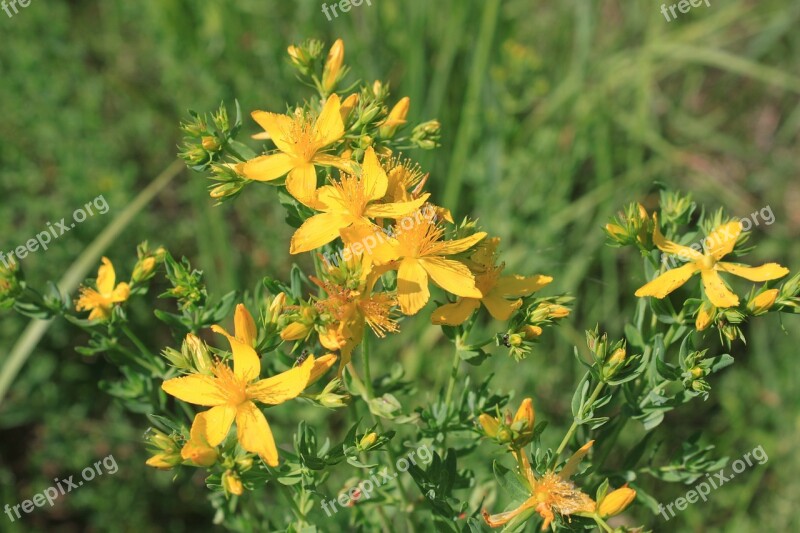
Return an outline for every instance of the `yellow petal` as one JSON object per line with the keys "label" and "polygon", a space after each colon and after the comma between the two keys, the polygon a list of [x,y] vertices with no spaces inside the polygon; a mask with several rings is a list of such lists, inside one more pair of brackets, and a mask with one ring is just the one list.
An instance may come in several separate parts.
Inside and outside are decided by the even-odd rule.
{"label": "yellow petal", "polygon": [[257,354],[252,346],[247,345],[241,342],[219,326],[215,325],[211,329],[215,332],[224,335],[228,340],[232,349],[235,375],[246,382],[259,378],[261,367],[260,361]]}
{"label": "yellow petal", "polygon": [[[206,418],[206,413],[200,413],[195,416],[190,433],[190,437],[181,450],[181,457],[186,460],[200,466],[208,467],[217,462],[217,451],[208,442],[208,422]],[[230,424],[227,428],[230,429]]]}
{"label": "yellow petal", "polygon": [[234,420],[236,413],[236,407],[229,404],[219,406],[215,407],[197,416],[196,418],[202,416],[205,424],[205,438],[210,446],[218,446],[226,437]]}
{"label": "yellow petal", "polygon": [[680,267],[669,270],[650,282],[638,289],[634,294],[638,297],[653,296],[657,298],[663,298],[681,286],[696,272],[701,268],[696,263],[688,263]]}
{"label": "yellow petal", "polygon": [[195,374],[187,376],[176,378],[165,381],[162,385],[162,389],[169,394],[183,401],[197,405],[208,406],[217,406],[226,403],[227,397],[215,378],[206,375]]}
{"label": "yellow petal", "polygon": [[439,255],[451,255],[463,252],[467,250],[485,238],[487,234],[484,232],[478,232],[471,236],[461,239],[440,242],[435,246],[436,254]]}
{"label": "yellow petal", "polygon": [[332,94],[328,98],[314,127],[315,131],[315,137],[318,143],[318,149],[336,142],[344,136],[344,126],[341,115],[341,104],[340,97],[336,94]]}
{"label": "yellow petal", "polygon": [[580,463],[594,443],[594,440],[587,443],[578,450],[570,457],[565,465],[559,473],[559,475],[562,479],[567,480],[576,472]]}
{"label": "yellow petal", "polygon": [[126,301],[130,295],[130,287],[126,282],[122,282],[113,290],[109,297],[111,302],[118,303]]}
{"label": "yellow petal", "polygon": [[402,312],[407,315],[412,315],[417,313],[428,302],[430,295],[428,284],[428,275],[425,269],[418,260],[411,258],[406,258],[400,264],[398,272],[397,286],[398,300]]}
{"label": "yellow petal", "polygon": [[294,154],[295,147],[291,140],[291,134],[294,128],[294,119],[290,116],[262,111],[255,111],[250,114],[254,120],[267,132],[280,151],[289,154]]}
{"label": "yellow petal", "polygon": [[310,373],[308,384],[309,386],[319,380],[336,362],[338,358],[335,354],[327,354],[317,359],[316,359]]}
{"label": "yellow petal", "polygon": [[725,308],[739,305],[739,298],[729,290],[722,279],[716,271],[710,270],[703,270],[701,273],[703,285],[707,296],[713,305],[719,308]]}
{"label": "yellow petal", "polygon": [[480,305],[479,300],[471,298],[463,298],[455,303],[450,303],[442,305],[433,312],[431,320],[434,325],[443,325],[456,326],[461,324],[466,321],[469,317]]}
{"label": "yellow petal", "polygon": [[[365,216],[373,218],[390,218],[397,219],[406,216],[409,218],[422,215],[416,215],[420,207],[426,202],[430,195],[427,193],[417,199],[406,202],[402,202],[382,204],[372,204],[367,206],[364,212]],[[410,213],[416,213],[413,215]]]}
{"label": "yellow petal", "polygon": [[256,181],[271,181],[280,178],[292,170],[296,164],[293,157],[284,153],[275,153],[277,154],[263,155],[250,160],[243,164],[241,168],[241,173],[248,179]]}
{"label": "yellow petal", "polygon": [[388,178],[386,173],[381,165],[373,148],[369,146],[365,153],[362,166],[361,181],[364,187],[365,196],[369,201],[378,200],[385,196],[388,186]]}
{"label": "yellow petal", "polygon": [[102,264],[98,270],[98,275],[96,281],[98,292],[105,296],[110,294],[113,292],[116,282],[116,277],[114,267],[108,258],[104,257],[102,259]]}
{"label": "yellow petal", "polygon": [[312,159],[312,163],[321,166],[332,166],[351,174],[357,174],[359,166],[356,162],[337,156],[324,153],[317,153]]}
{"label": "yellow petal", "polygon": [[296,397],[307,387],[315,361],[314,356],[309,356],[301,365],[267,379],[261,380],[247,387],[247,395],[250,398],[269,405],[275,405],[280,404]]}
{"label": "yellow petal", "polygon": [[314,208],[318,207],[315,197],[315,193],[317,188],[317,177],[314,165],[310,163],[294,167],[289,173],[286,180],[286,187],[288,192],[296,199],[305,205]]}
{"label": "yellow petal", "polygon": [[350,213],[348,200],[342,195],[341,189],[329,185],[325,185],[316,190],[316,199],[319,206],[320,210],[327,212],[334,212],[343,214]]}
{"label": "yellow petal", "polygon": [[236,417],[238,442],[245,450],[259,455],[265,463],[272,467],[279,466],[278,453],[274,438],[268,423],[262,412],[256,406],[253,402],[246,402],[239,407]]}
{"label": "yellow petal", "polygon": [[660,230],[657,214],[654,214],[654,228],[653,241],[660,250],[668,254],[677,256],[685,261],[698,261],[703,259],[703,254],[691,248],[677,244],[664,238]]}
{"label": "yellow petal", "polygon": [[716,265],[724,271],[751,281],[758,282],[768,281],[778,279],[788,274],[789,270],[782,266],[776,263],[768,263],[757,267],[753,267],[724,262],[721,262]]}
{"label": "yellow petal", "polygon": [[480,301],[487,309],[492,317],[497,320],[503,321],[507,321],[516,310],[520,308],[523,302],[520,298],[514,301],[509,301],[497,295],[496,291],[493,291],[483,297]]}
{"label": "yellow petal", "polygon": [[434,281],[438,285],[447,291],[458,296],[473,298],[482,298],[482,294],[475,284],[475,280],[473,275],[467,266],[460,262],[439,257],[427,257],[419,259],[420,263]]}
{"label": "yellow petal", "polygon": [[490,516],[487,511],[483,510],[483,517],[486,523],[489,527],[496,528],[504,525],[520,514],[529,509],[535,508],[538,504],[537,497],[531,497],[524,502],[518,507],[512,510]]}
{"label": "yellow petal", "polygon": [[242,304],[238,304],[236,308],[234,321],[235,327],[235,337],[241,342],[250,346],[254,346],[257,339],[257,331],[254,319],[246,307]]}
{"label": "yellow petal", "polygon": [[297,254],[313,250],[321,247],[339,237],[340,230],[346,228],[352,224],[352,217],[339,213],[321,213],[306,220],[291,238],[290,254]]}
{"label": "yellow petal", "polygon": [[[384,265],[400,258],[400,247],[397,240],[386,235],[381,228],[371,224],[353,224],[355,225],[340,230],[340,234],[343,240],[351,250],[354,243],[362,243],[364,246],[364,253],[370,260],[379,265]],[[376,243],[373,247],[372,243]]]}
{"label": "yellow petal", "polygon": [[716,261],[732,252],[742,229],[741,223],[737,221],[732,221],[717,228],[708,236],[704,242],[707,242],[708,249],[706,253],[711,255]]}
{"label": "yellow petal", "polygon": [[514,297],[527,296],[549,284],[553,279],[552,277],[543,275],[536,275],[528,277],[518,275],[500,276],[495,286],[495,290],[499,294],[506,297]]}

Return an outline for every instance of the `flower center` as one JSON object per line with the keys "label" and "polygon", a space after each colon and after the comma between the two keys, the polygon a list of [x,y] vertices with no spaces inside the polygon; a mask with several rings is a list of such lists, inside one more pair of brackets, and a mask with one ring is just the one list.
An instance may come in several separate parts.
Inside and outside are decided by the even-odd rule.
{"label": "flower center", "polygon": [[705,255],[701,261],[700,265],[703,270],[712,270],[716,263],[716,261],[713,257],[709,255]]}

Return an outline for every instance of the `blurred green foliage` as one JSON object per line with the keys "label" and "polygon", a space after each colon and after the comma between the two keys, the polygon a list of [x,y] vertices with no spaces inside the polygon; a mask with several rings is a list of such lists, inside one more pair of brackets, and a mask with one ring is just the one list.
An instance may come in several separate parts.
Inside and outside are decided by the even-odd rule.
{"label": "blurred green foliage", "polygon": [[[55,3],[34,2],[10,19],[0,12],[0,192],[1,250],[8,251],[102,193],[112,208],[22,263],[31,280],[57,279],[99,231],[174,157],[187,108],[208,111],[237,97],[243,108],[275,110],[312,93],[292,80],[285,47],[308,37],[346,40],[347,61],[370,79],[390,78],[395,96],[411,96],[411,121],[439,118],[443,126],[443,148],[420,156],[423,168],[432,173],[430,187],[458,217],[471,214],[502,238],[508,270],[555,275],[554,289],[576,295],[576,313],[521,366],[499,352],[490,364],[508,391],[534,396],[539,418],[551,421],[543,440],[552,446],[570,420],[569,396],[580,375],[571,350],[598,316],[611,335],[620,335],[641,281],[636,257],[604,246],[603,223],[630,200],[653,206],[656,180],[692,192],[697,202],[741,217],[769,204],[777,217],[775,224],[756,228],[753,264],[769,259],[800,269],[800,210],[800,104],[800,4],[786,0],[733,0],[693,11],[668,24],[654,2],[571,0],[546,4],[529,0],[374,0],[328,22],[318,1],[247,0],[210,2],[158,0],[93,2],[75,0]],[[141,435],[148,421],[125,413],[98,389],[98,382],[115,376],[102,362],[79,357],[72,348],[82,343],[65,324],[56,322],[29,361],[0,409],[0,504],[14,504],[113,452],[120,472],[94,482],[11,525],[0,517],[1,530],[180,531],[209,526],[212,516],[200,478],[172,485],[170,474],[145,469]],[[796,354],[800,336],[796,320],[771,317],[749,328],[750,345],[732,352],[738,361],[714,382],[710,401],[668,416],[665,449],[676,450],[695,431],[707,429],[715,446],[735,458],[761,444],[771,459],[666,523],[639,505],[630,509],[630,524],[646,523],[658,531],[790,531],[800,526],[795,502],[800,498],[800,462],[792,448],[800,438],[800,391]],[[202,177],[185,173],[139,216],[107,253],[127,276],[132,268],[136,243],[145,239],[187,256],[206,273],[212,294],[249,287],[264,274],[285,278],[290,268],[287,228],[273,188],[252,186],[238,201],[213,209]],[[439,352],[440,334],[419,319],[395,339],[378,375],[400,360],[423,394],[446,379],[448,356]],[[21,319],[4,315],[0,328],[0,364],[25,325]],[[644,479],[643,484],[668,503],[688,489]],[[155,349],[177,344],[162,331],[146,331]],[[470,465],[488,478],[492,459],[487,447],[485,464]],[[141,324],[151,324],[150,308],[133,309]],[[274,425],[289,430],[296,423],[284,414]],[[407,348],[408,339],[419,339],[421,347]],[[259,129],[248,120],[247,133]]]}

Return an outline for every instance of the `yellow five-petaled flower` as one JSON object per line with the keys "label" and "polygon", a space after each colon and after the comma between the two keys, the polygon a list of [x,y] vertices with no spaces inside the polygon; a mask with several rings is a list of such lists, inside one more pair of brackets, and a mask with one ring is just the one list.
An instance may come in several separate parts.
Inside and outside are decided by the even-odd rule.
{"label": "yellow five-petaled flower", "polygon": [[213,376],[197,374],[167,380],[162,385],[163,390],[181,400],[198,405],[212,407],[208,411],[198,414],[193,425],[193,434],[197,434],[195,425],[205,426],[205,444],[212,447],[219,445],[226,437],[235,420],[238,440],[244,450],[257,454],[270,466],[278,466],[278,451],[268,422],[255,402],[271,405],[277,405],[297,397],[321,371],[320,362],[327,370],[336,359],[331,356],[315,361],[314,356],[309,356],[301,365],[267,379],[259,379],[261,367],[259,358],[253,347],[254,325],[244,306],[237,307],[236,335],[232,336],[219,326],[213,326],[213,330],[227,337],[233,353],[233,369],[223,362],[217,362],[212,369]]}
{"label": "yellow five-petaled flower", "polygon": [[349,169],[349,164],[341,158],[322,152],[328,147],[341,139],[345,132],[341,114],[341,102],[338,95],[332,94],[326,101],[318,118],[313,122],[301,115],[290,116],[261,111],[254,111],[251,116],[269,135],[280,152],[254,158],[243,165],[241,170],[246,178],[257,181],[270,181],[275,180],[287,174],[286,185],[288,192],[299,201],[313,207],[317,182],[315,165],[332,166]]}
{"label": "yellow five-petaled flower", "polygon": [[96,283],[97,290],[85,287],[81,287],[80,296],[76,304],[77,311],[90,311],[89,320],[108,319],[111,315],[113,304],[126,301],[130,295],[130,286],[124,282],[116,284],[116,274],[112,264],[108,258],[102,257],[102,264],[99,268]]}
{"label": "yellow five-petaled flower", "polygon": [[761,282],[781,278],[790,272],[777,263],[768,263],[758,267],[752,267],[721,261],[723,257],[731,253],[742,230],[741,225],[738,221],[732,221],[717,228],[707,237],[706,242],[711,244],[702,253],[692,248],[680,245],[664,238],[660,231],[658,221],[654,214],[655,226],[653,238],[656,245],[662,252],[675,255],[690,262],[680,267],[667,271],[637,290],[635,295],[639,297],[651,296],[661,299],[680,287],[696,273],[700,272],[703,286],[710,302],[719,309],[739,306],[739,298],[726,285],[718,273],[724,272],[755,282]]}

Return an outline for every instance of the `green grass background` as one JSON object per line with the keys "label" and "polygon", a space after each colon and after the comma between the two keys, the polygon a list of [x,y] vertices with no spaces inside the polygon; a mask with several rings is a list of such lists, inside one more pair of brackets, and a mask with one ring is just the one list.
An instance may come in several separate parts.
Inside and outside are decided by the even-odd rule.
{"label": "green grass background", "polygon": [[[440,119],[444,145],[437,152],[416,154],[432,176],[429,189],[458,216],[473,215],[502,240],[510,271],[554,274],[553,289],[577,296],[576,312],[528,359],[519,365],[500,352],[473,375],[481,377],[491,370],[504,390],[534,397],[539,419],[551,421],[544,442],[555,446],[569,422],[569,400],[579,377],[571,349],[595,323],[619,336],[634,303],[633,290],[644,281],[636,254],[604,247],[603,223],[627,202],[638,199],[653,208],[655,181],[692,192],[697,202],[742,217],[769,204],[777,222],[756,229],[751,263],[775,259],[796,271],[800,266],[800,179],[800,32],[800,4],[787,0],[713,0],[668,24],[654,1],[374,0],[329,22],[316,1],[247,0],[207,2],[176,0],[33,2],[11,19],[0,13],[0,249],[7,251],[102,193],[112,208],[24,261],[26,276],[36,285],[59,277],[84,248],[175,156],[179,122],[188,108],[204,111],[238,98],[244,109],[280,109],[311,94],[294,80],[285,58],[286,45],[306,38],[345,39],[352,79],[389,79],[396,96],[411,96],[411,120]],[[112,452],[120,472],[95,481],[13,525],[0,515],[2,531],[179,531],[208,527],[211,515],[200,476],[173,486],[169,475],[144,468],[140,438],[147,421],[123,411],[96,387],[99,380],[117,378],[113,367],[79,357],[72,349],[86,340],[58,321],[30,358],[0,409],[0,504],[15,503]],[[800,437],[797,318],[768,317],[746,328],[748,347],[735,347],[736,364],[714,379],[711,399],[671,413],[660,430],[672,449],[701,428],[720,451],[734,459],[762,444],[770,459],[666,523],[639,506],[626,513],[626,521],[664,531],[792,531],[800,527],[800,462],[794,448]],[[289,233],[272,188],[252,187],[235,203],[212,209],[202,177],[185,172],[133,222],[106,253],[129,275],[135,244],[145,238],[185,255],[206,272],[211,293],[250,287],[263,275],[285,276],[291,264],[287,251]],[[377,374],[399,360],[419,385],[418,403],[446,380],[450,358],[446,341],[421,318],[404,323],[404,334],[375,348]],[[21,318],[4,314],[0,327],[0,364],[26,324]],[[666,503],[689,489],[646,480],[649,490]],[[494,450],[483,444],[474,467],[485,480]],[[297,420],[287,408],[274,416],[286,439]],[[143,329],[158,349],[172,342],[166,332]],[[149,324],[149,309],[137,304],[132,313],[141,324]]]}

